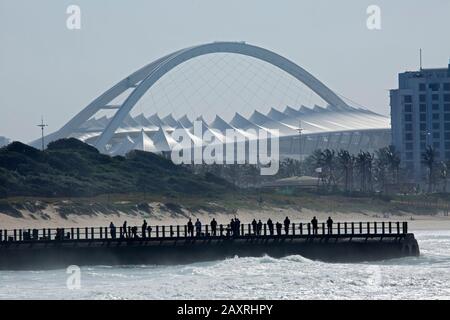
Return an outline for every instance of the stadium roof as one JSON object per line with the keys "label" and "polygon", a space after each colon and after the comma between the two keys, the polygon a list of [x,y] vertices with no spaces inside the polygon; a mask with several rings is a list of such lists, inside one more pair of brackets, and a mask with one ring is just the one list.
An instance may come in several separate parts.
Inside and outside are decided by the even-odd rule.
{"label": "stadium roof", "polygon": [[[236,129],[251,139],[252,135],[244,134],[247,129],[264,130],[273,134],[278,131],[280,138],[299,135],[299,129],[302,128],[302,135],[312,135],[336,132],[345,132],[390,129],[390,118],[364,109],[353,108],[341,109],[316,106],[312,108],[305,107],[295,108],[287,106],[283,112],[273,108],[266,114],[256,111],[248,118],[236,113],[229,123],[218,115],[210,124],[201,117],[197,118],[202,133],[208,132],[217,141],[223,142],[226,129]],[[123,154],[133,149],[156,152],[170,151],[177,142],[170,134],[176,129],[185,130],[186,135],[197,145],[201,143],[201,137],[196,136],[197,132],[194,128],[194,123],[185,115],[176,120],[171,113],[163,118],[157,114],[147,117],[142,114],[133,117],[129,116],[125,118],[124,124],[117,129],[110,152],[114,154]],[[72,136],[88,142],[96,139],[108,124],[110,118],[103,117],[98,119],[93,118],[86,122],[80,130]]]}

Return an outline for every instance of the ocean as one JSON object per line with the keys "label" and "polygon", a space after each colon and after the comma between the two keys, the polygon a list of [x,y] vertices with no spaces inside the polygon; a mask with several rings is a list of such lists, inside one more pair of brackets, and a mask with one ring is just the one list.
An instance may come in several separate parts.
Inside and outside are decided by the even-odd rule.
{"label": "ocean", "polygon": [[242,258],[236,257],[228,260],[175,266],[154,266],[150,265],[113,267],[109,266],[82,267],[73,274],[68,274],[66,269],[47,271],[0,271],[0,299],[284,299],[450,299],[450,231],[420,231],[414,232],[421,248],[421,256],[376,262],[352,264],[336,263],[326,263],[309,260],[300,256],[292,256],[280,259],[275,259],[267,256],[259,258]]}

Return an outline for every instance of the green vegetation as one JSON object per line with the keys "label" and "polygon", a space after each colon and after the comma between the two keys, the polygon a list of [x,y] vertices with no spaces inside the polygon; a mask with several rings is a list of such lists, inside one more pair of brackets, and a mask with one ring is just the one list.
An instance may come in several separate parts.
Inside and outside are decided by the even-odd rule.
{"label": "green vegetation", "polygon": [[7,146],[0,149],[0,197],[28,196],[47,197],[89,197],[104,194],[116,194],[141,192],[175,197],[180,194],[189,195],[201,194],[206,197],[213,197],[234,190],[233,186],[224,180],[214,176],[210,173],[204,174],[193,174],[188,169],[175,165],[169,160],[151,153],[136,151],[131,152],[125,157],[112,157],[101,154],[93,147],[74,139],[64,139],[50,143],[47,150],[43,152],[19,142],[14,142]]}
{"label": "green vegetation", "polygon": [[[285,160],[281,163],[279,175],[272,177],[260,176],[258,168],[250,165],[232,166],[176,166],[169,160],[151,153],[133,151],[125,157],[111,157],[101,154],[94,148],[75,139],[64,139],[49,144],[48,149],[43,152],[18,142],[13,143],[0,149],[0,213],[20,218],[22,210],[28,212],[33,216],[46,218],[44,210],[50,205],[64,217],[71,214],[92,215],[101,212],[114,214],[120,212],[151,214],[155,208],[176,215],[186,212],[235,213],[238,209],[261,210],[284,208],[301,211],[305,209],[329,212],[377,212],[381,214],[401,214],[405,213],[432,214],[449,211],[450,194],[444,193],[402,195],[397,192],[388,192],[387,186],[399,184],[400,178],[398,155],[392,147],[379,150],[374,156],[362,153],[354,156],[345,151],[335,152],[330,150],[318,151],[304,161]],[[313,176],[317,167],[323,168],[319,176],[322,186],[313,190],[290,188],[260,189],[260,185],[267,180],[304,174]]]}

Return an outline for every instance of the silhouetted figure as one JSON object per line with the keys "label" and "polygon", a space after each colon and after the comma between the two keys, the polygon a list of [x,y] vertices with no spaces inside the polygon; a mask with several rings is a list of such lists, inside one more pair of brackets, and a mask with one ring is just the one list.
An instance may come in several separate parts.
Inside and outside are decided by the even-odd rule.
{"label": "silhouetted figure", "polygon": [[137,232],[138,228],[137,226],[133,226],[131,229],[131,233],[133,238],[136,239],[138,238]]}
{"label": "silhouetted figure", "polygon": [[116,239],[116,228],[114,224],[112,223],[114,222],[111,222],[109,227],[110,229],[110,234],[112,239]]}
{"label": "silhouetted figure", "polygon": [[261,221],[262,220],[259,220],[257,226],[257,234],[260,235],[261,235],[263,225]]}
{"label": "silhouetted figure", "polygon": [[147,224],[146,220],[144,220],[141,228],[142,238],[144,239],[146,238]]}
{"label": "silhouetted figure", "polygon": [[280,236],[281,236],[282,230],[282,224],[278,222],[276,224],[277,235]]}
{"label": "silhouetted figure", "polygon": [[257,234],[257,223],[255,219],[254,218],[252,222],[251,225],[252,223],[253,234]]}
{"label": "silhouetted figure", "polygon": [[236,228],[236,224],[234,219],[231,219],[229,226],[230,228],[230,233],[231,235],[235,235]]}
{"label": "silhouetted figure", "polygon": [[188,234],[188,235],[192,237],[194,236],[194,226],[191,219],[190,218],[187,224]]}
{"label": "silhouetted figure", "polygon": [[333,230],[333,221],[330,216],[327,221],[328,234],[332,234],[333,233],[332,228]]}
{"label": "silhouetted figure", "polygon": [[197,218],[195,225],[196,231],[197,236],[201,236],[201,231],[202,225],[199,219]]}
{"label": "silhouetted figure", "polygon": [[269,231],[270,235],[273,236],[274,234],[274,225],[271,219],[269,218],[267,222],[267,224]]}
{"label": "silhouetted figure", "polygon": [[126,238],[128,238],[127,225],[127,221],[124,221],[122,228],[122,234],[123,232],[122,236]]}
{"label": "silhouetted figure", "polygon": [[55,240],[63,240],[64,238],[64,230],[59,228],[58,229],[57,227],[56,232]]}
{"label": "silhouetted figure", "polygon": [[231,226],[232,225],[228,224],[226,230],[226,236],[229,237],[231,236],[232,230]]}
{"label": "silhouetted figure", "polygon": [[240,235],[241,223],[239,219],[237,218],[235,218],[235,236],[239,236]]}
{"label": "silhouetted figure", "polygon": [[213,217],[213,219],[210,224],[211,226],[211,231],[213,236],[216,236],[217,234],[217,222]]}
{"label": "silhouetted figure", "polygon": [[318,234],[318,221],[316,217],[314,216],[312,220],[311,219],[312,231],[315,236],[316,235]]}
{"label": "silhouetted figure", "polygon": [[286,217],[286,219],[284,221],[285,234],[288,235],[289,233],[289,231],[290,221],[288,217]]}

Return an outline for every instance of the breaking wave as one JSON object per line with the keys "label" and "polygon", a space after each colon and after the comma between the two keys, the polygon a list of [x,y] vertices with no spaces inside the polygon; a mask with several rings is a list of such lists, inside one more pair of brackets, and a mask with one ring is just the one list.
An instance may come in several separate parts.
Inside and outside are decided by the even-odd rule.
{"label": "breaking wave", "polygon": [[351,264],[327,263],[313,261],[298,255],[278,259],[267,256],[259,257],[236,257],[220,261],[205,262],[178,266],[164,266],[146,265],[113,267],[109,266],[83,267],[81,274],[81,290],[68,290],[66,286],[67,275],[64,270],[42,271],[0,271],[0,299],[201,299],[415,299],[444,299],[450,297],[450,231],[433,232],[429,231],[416,232],[421,249],[421,256],[375,262]]}

